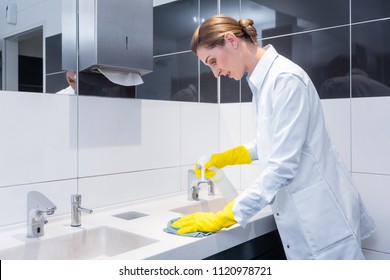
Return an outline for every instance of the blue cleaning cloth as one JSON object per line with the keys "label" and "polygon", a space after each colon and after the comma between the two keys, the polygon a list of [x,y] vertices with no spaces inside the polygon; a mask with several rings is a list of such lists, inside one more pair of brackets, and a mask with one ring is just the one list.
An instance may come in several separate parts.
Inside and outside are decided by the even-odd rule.
{"label": "blue cleaning cloth", "polygon": [[179,219],[181,218],[174,218],[169,221],[167,225],[167,228],[164,228],[163,230],[168,233],[180,236],[192,237],[196,238],[200,238],[208,236],[214,234],[213,232],[197,232],[182,234],[178,234],[177,231],[181,228],[173,227],[172,224],[173,223]]}

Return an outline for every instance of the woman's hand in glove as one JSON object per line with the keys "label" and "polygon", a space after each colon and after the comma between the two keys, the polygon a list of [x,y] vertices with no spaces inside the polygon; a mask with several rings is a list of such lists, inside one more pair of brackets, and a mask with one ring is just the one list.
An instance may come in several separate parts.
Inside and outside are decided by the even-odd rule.
{"label": "woman's hand in glove", "polygon": [[[195,164],[194,170],[197,177],[201,178],[201,172],[202,164],[205,171],[205,175],[208,179],[214,177],[215,173],[214,171],[208,170],[212,165],[220,169],[228,165],[247,164],[253,163],[248,149],[245,146],[241,145],[221,153],[214,154],[208,157],[209,158],[206,162],[200,162],[203,160],[199,160]],[[204,156],[203,159],[208,158]]]}
{"label": "woman's hand in glove", "polygon": [[179,234],[183,234],[195,232],[217,232],[223,228],[227,228],[236,223],[233,212],[233,208],[234,200],[226,205],[224,209],[216,213],[210,212],[197,212],[183,217],[171,224],[173,226],[181,229],[177,231]]}

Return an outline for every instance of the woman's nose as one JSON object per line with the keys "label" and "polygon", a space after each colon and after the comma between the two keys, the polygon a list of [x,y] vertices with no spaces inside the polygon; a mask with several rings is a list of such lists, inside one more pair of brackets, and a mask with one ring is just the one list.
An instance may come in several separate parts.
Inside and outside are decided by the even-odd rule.
{"label": "woman's nose", "polygon": [[211,68],[213,73],[216,78],[218,78],[220,75],[221,71],[220,70],[215,68]]}

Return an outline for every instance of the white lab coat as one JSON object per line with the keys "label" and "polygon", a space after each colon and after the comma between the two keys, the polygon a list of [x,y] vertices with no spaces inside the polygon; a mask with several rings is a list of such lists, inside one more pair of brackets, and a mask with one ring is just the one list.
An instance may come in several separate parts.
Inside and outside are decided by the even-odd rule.
{"label": "white lab coat", "polygon": [[241,226],[245,226],[249,219],[266,205],[271,204],[278,230],[288,259],[364,259],[360,245],[362,239],[368,237],[374,231],[374,223],[368,214],[352,181],[349,173],[334,148],[325,127],[325,122],[318,94],[308,75],[297,65],[277,53],[273,46],[267,45],[266,51],[253,72],[247,79],[253,93],[253,103],[256,114],[256,140],[246,145],[253,160],[259,160],[261,173],[254,183],[236,198],[233,210],[235,218]]}
{"label": "white lab coat", "polygon": [[56,93],[56,94],[67,95],[75,95],[75,92],[71,86],[68,86],[68,87],[61,90],[57,92]]}

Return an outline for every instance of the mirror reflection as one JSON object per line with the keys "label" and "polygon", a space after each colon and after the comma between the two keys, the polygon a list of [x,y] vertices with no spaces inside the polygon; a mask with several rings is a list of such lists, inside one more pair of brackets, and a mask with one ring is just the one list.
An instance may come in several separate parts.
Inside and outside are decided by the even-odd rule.
{"label": "mirror reflection", "polygon": [[4,62],[6,62],[4,70],[7,74],[3,82],[7,90],[34,92],[43,92],[43,28],[39,27],[4,38],[3,43]]}

